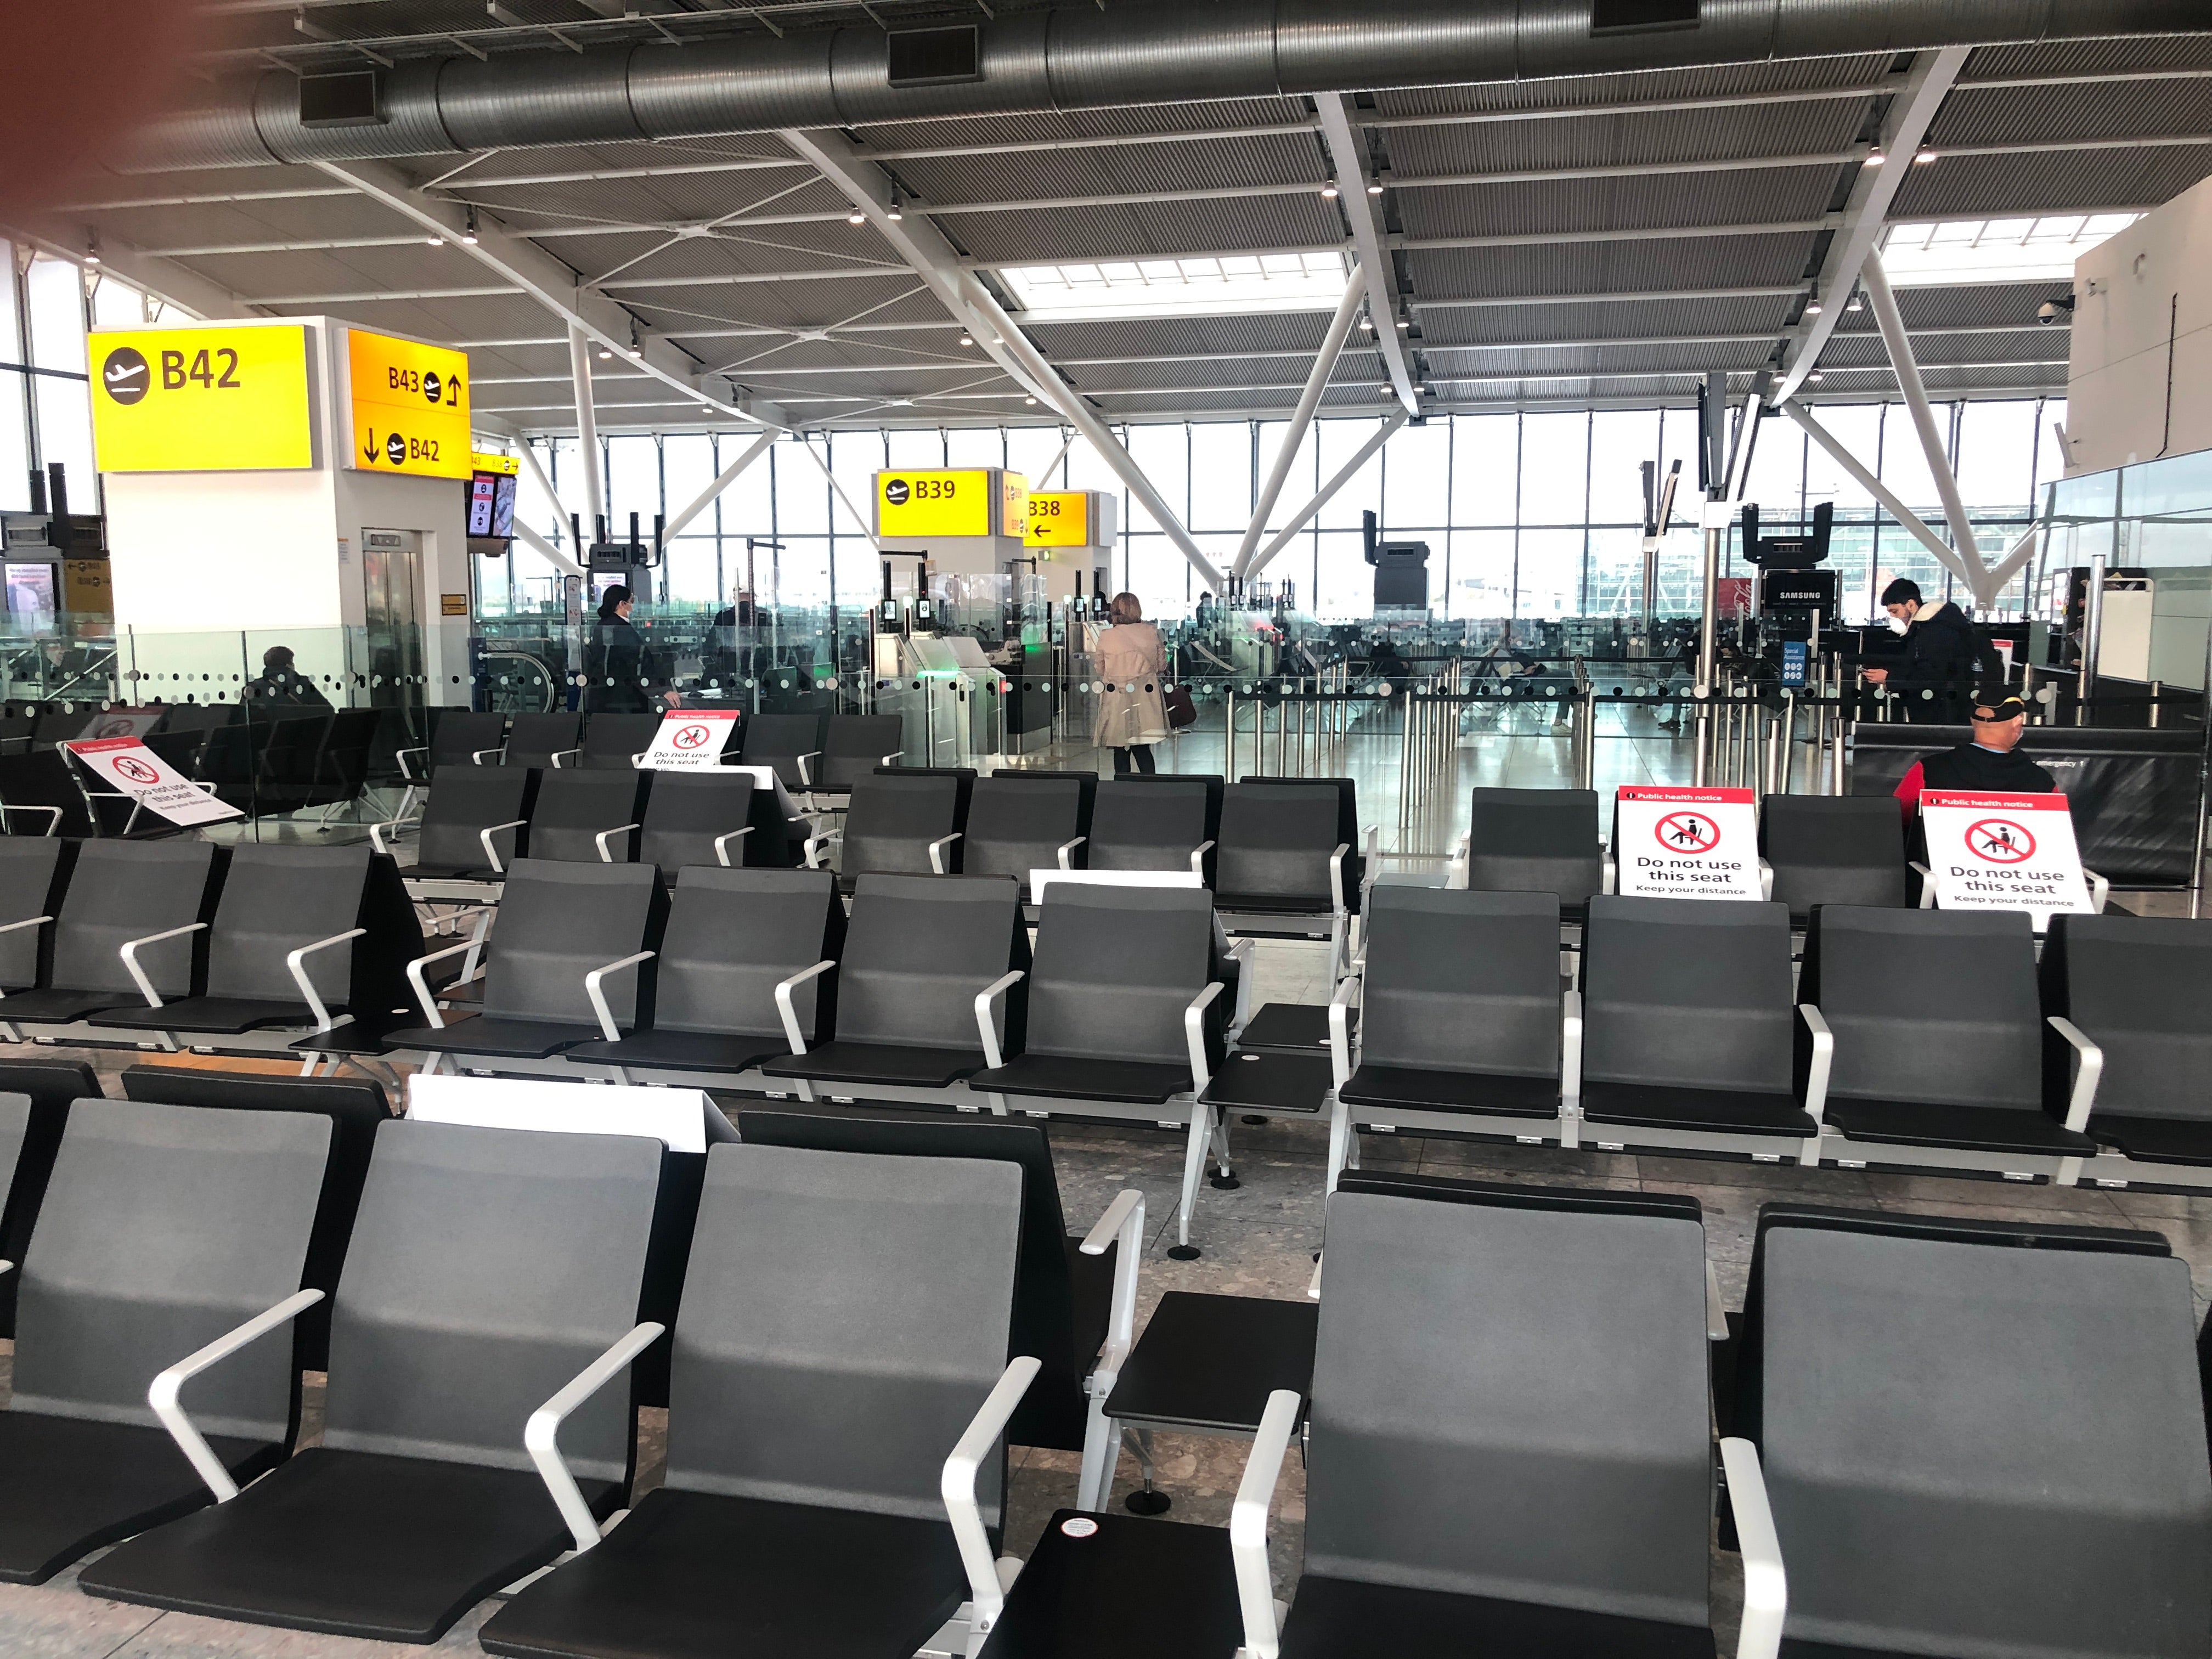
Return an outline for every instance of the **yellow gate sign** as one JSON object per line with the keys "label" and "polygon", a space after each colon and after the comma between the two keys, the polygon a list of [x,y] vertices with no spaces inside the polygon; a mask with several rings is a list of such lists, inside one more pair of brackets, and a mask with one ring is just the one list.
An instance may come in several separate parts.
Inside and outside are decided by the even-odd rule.
{"label": "yellow gate sign", "polygon": [[888,471],[876,474],[876,533],[882,537],[981,537],[993,534],[990,472],[987,469]]}
{"label": "yellow gate sign", "polygon": [[305,327],[209,325],[93,332],[88,339],[96,465],[102,472],[131,472],[302,469],[313,465]]}
{"label": "yellow gate sign", "polygon": [[1090,491],[1050,491],[1030,493],[1027,498],[1027,522],[1024,544],[1033,547],[1085,547],[1090,545]]}
{"label": "yellow gate sign", "polygon": [[348,464],[360,470],[465,479],[472,471],[468,362],[464,352],[354,329],[347,330],[350,438]]}

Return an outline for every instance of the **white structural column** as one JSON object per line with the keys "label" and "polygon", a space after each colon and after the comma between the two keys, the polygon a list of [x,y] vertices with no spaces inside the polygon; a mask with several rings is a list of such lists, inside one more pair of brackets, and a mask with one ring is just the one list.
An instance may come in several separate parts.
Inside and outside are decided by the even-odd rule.
{"label": "white structural column", "polygon": [[581,578],[586,574],[582,567],[519,519],[514,525],[516,536],[553,564],[562,574]]}
{"label": "white structural column", "polygon": [[570,323],[568,344],[580,456],[585,473],[590,534],[602,534],[605,511],[589,362],[589,343],[582,329]]}
{"label": "white structural column", "polygon": [[1409,349],[1396,327],[1396,307],[1391,283],[1393,267],[1376,200],[1366,190],[1369,158],[1352,125],[1352,107],[1344,95],[1323,94],[1315,99],[1322,139],[1328,150],[1359,267],[1365,278],[1370,313],[1376,325],[1376,348],[1382,356],[1397,399],[1409,414],[1419,412],[1419,393]]}
{"label": "white structural column", "polygon": [[[581,564],[539,535],[518,516],[514,523],[517,537],[549,560],[564,574],[583,577],[586,574]],[[538,459],[534,447],[526,440],[518,440],[515,447],[519,459],[550,506],[557,520],[564,516],[563,505]]]}
{"label": "white structural column", "polygon": [[744,449],[732,463],[720,473],[700,495],[667,522],[663,530],[664,540],[672,540],[720,496],[744,471],[767,453],[775,436],[770,433],[763,434]]}
{"label": "white structural column", "polygon": [[1247,577],[1255,577],[1307,524],[1410,417],[1403,409],[1393,410],[1378,428],[1294,516],[1257,556],[1248,569]]}
{"label": "white structural column", "polygon": [[1977,578],[1958,551],[1947,544],[1873,473],[1859,461],[1801,404],[1793,399],[1781,407],[1828,455],[1884,507],[1941,562],[1972,590],[1978,588]]}
{"label": "white structural column", "polygon": [[[1360,309],[1367,300],[1367,282],[1364,267],[1355,268],[1337,308],[1323,334],[1316,357],[1257,501],[1232,566],[1231,574],[1241,578],[1246,573],[1299,447],[1309,428]],[[1388,325],[1388,318],[1376,323],[1378,329]]]}
{"label": "white structural column", "polygon": [[1870,251],[1862,269],[1861,282],[1889,354],[1923,453],[1953,532],[1953,544],[1973,573],[1977,603],[1988,604],[1988,597],[1978,591],[1987,575],[1943,440],[1938,430],[1901,314],[1878,253]]}

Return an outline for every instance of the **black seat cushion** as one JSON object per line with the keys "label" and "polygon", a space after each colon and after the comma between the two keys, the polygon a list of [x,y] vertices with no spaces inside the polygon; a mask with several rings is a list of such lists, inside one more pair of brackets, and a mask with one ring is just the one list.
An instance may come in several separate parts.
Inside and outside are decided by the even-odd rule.
{"label": "black seat cushion", "polygon": [[313,1025],[315,1016],[304,1002],[247,998],[204,996],[169,1001],[161,1008],[112,1009],[94,1017],[92,1024],[119,1028],[235,1036],[264,1025]]}
{"label": "black seat cushion", "polygon": [[1164,1293],[1121,1370],[1104,1409],[1110,1417],[1238,1434],[1255,1434],[1269,1396],[1276,1389],[1310,1394],[1320,1307],[1317,1302],[1172,1291]]}
{"label": "black seat cushion", "polygon": [[564,1058],[577,1062],[611,1064],[634,1069],[739,1073],[766,1060],[787,1055],[789,1047],[783,1038],[656,1030],[639,1032],[611,1044],[601,1039],[567,1050]]}
{"label": "black seat cushion", "polygon": [[[1218,911],[1277,916],[1326,919],[1333,915],[1332,899],[1327,893],[1316,897],[1290,896],[1276,894],[1241,894],[1223,891],[1216,896]],[[1347,871],[1347,885],[1352,878]]]}
{"label": "black seat cushion", "polygon": [[2212,1165],[2212,1121],[2197,1119],[2136,1116],[2108,1116],[2094,1112],[2087,1127],[2089,1135],[2102,1145],[2116,1147],[2132,1159],[2187,1165]]}
{"label": "black seat cushion", "polygon": [[1850,1139],[1912,1146],[1935,1146],[1982,1152],[2051,1156],[2094,1155],[2098,1144],[2088,1136],[2067,1131],[2062,1124],[2039,1110],[1830,1097],[1825,1118]]}
{"label": "black seat cushion", "polygon": [[1065,1241],[1072,1303],[1073,1349],[1079,1373],[1086,1374],[1103,1347],[1109,1332],[1118,1243],[1109,1243],[1099,1255],[1087,1255],[1081,1250],[1082,1235],[1066,1235]]}
{"label": "black seat cushion", "polygon": [[[97,1596],[221,1618],[386,1641],[428,1644],[483,1597],[553,1559],[571,1540],[554,1504],[534,1472],[318,1448],[301,1453],[234,1499],[132,1539],[85,1571],[80,1582]],[[582,1480],[580,1486],[597,1514],[611,1513],[617,1491],[611,1482]]]}
{"label": "black seat cushion", "polygon": [[1561,1607],[1307,1575],[1298,1583],[1296,1599],[1282,1632],[1281,1659],[1461,1659],[1477,1653],[1495,1659],[1714,1659],[1716,1646],[1711,1630]]}
{"label": "black seat cushion", "polygon": [[392,1031],[384,1039],[386,1048],[441,1053],[462,1053],[512,1059],[542,1059],[580,1042],[604,1039],[599,1026],[471,1014],[453,1020],[441,1028],[418,1027]]}
{"label": "black seat cushion", "polygon": [[1805,1139],[1817,1134],[1819,1126],[1791,1096],[1747,1091],[1584,1080],[1582,1090],[1582,1114],[1591,1121],[1644,1127],[1690,1129]]}
{"label": "black seat cushion", "polygon": [[981,1071],[971,1080],[975,1087],[992,1091],[1061,1098],[1090,1098],[1156,1104],[1194,1088],[1194,1079],[1188,1067],[1140,1061],[1086,1059],[1023,1054],[997,1069]]}
{"label": "black seat cushion", "polygon": [[53,988],[15,993],[0,999],[0,1020],[13,1022],[62,1023],[80,1019],[103,1010],[118,1007],[143,1006],[143,1000],[128,1003],[116,992]]}
{"label": "black seat cushion", "polygon": [[1340,1090],[1340,1097],[1346,1103],[1375,1108],[1455,1111],[1509,1116],[1546,1118],[1557,1116],[1560,1108],[1559,1083],[1553,1078],[1488,1074],[1361,1065]]}
{"label": "black seat cushion", "polygon": [[[1139,1654],[1149,1659],[1227,1659],[1241,1644],[1243,1632],[1228,1534],[1219,1528],[1150,1522],[1110,1514],[1086,1516],[1066,1509],[1055,1512],[1007,1598],[1003,1614],[981,1648],[981,1659],[1121,1659]],[[1071,1519],[1088,1523],[1072,1537],[1061,1528]]]}
{"label": "black seat cushion", "polygon": [[977,1050],[838,1041],[814,1048],[804,1056],[787,1056],[781,1062],[762,1066],[765,1075],[811,1080],[941,1087],[982,1068],[985,1056]]}
{"label": "black seat cushion", "polygon": [[483,1627],[480,1644],[491,1654],[520,1656],[603,1656],[610,1659],[732,1659],[733,1656],[805,1655],[818,1659],[911,1655],[965,1600],[966,1583],[950,1526],[942,1518],[926,1520],[659,1488],[650,1493],[598,1547],[525,1589]]}
{"label": "black seat cushion", "polygon": [[[9,1411],[0,1413],[0,1583],[40,1583],[90,1551],[210,1504],[214,1498],[164,1429],[154,1426]],[[209,1437],[209,1443],[235,1479],[244,1483],[276,1465],[283,1453],[277,1445],[226,1437]]]}

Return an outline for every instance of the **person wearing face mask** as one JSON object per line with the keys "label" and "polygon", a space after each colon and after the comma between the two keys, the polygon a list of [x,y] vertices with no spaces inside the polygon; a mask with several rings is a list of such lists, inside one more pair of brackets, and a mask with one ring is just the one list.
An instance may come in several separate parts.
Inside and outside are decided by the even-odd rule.
{"label": "person wearing face mask", "polygon": [[2027,705],[2019,696],[1998,685],[1975,692],[1972,708],[1972,736],[1969,742],[1913,763],[1894,793],[1909,822],[1916,814],[1923,789],[1979,790],[1990,792],[2049,793],[2057,791],[2052,775],[2017,750],[2026,728]]}
{"label": "person wearing face mask", "polygon": [[1904,646],[1893,666],[1862,669],[1863,681],[1902,696],[1905,718],[1915,721],[1948,723],[1958,719],[1960,690],[1972,678],[1987,651],[1971,622],[1954,605],[1940,599],[1929,606],[1917,584],[1901,577],[1890,582],[1881,597],[1893,632],[1904,637]]}

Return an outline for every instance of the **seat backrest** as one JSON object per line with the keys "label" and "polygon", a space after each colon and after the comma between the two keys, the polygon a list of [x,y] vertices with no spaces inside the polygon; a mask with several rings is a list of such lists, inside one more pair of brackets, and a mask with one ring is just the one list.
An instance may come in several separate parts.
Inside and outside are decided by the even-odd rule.
{"label": "seat backrest", "polygon": [[[851,792],[840,857],[841,873],[848,878],[866,872],[928,873],[933,868],[927,849],[931,842],[963,830],[975,774],[963,768],[938,770],[882,769],[855,781]],[[947,872],[962,871],[963,844],[956,840],[942,853]]]}
{"label": "seat backrest", "polygon": [[[428,743],[428,770],[433,774],[442,766],[470,766],[476,753],[501,748],[507,728],[507,716],[501,713],[440,709]],[[496,756],[486,756],[487,761],[496,761]]]}
{"label": "seat backrest", "polygon": [[1221,779],[1196,776],[1157,776],[1139,781],[1127,777],[1103,781],[1097,785],[1088,841],[1083,851],[1086,867],[1101,870],[1189,870],[1191,853],[1204,842],[1218,838],[1223,790]]}
{"label": "seat backrest", "polygon": [[[218,848],[207,842],[166,841],[139,842],[99,841],[82,843],[56,925],[52,983],[68,988],[119,992],[130,1001],[138,1001],[137,989],[118,953],[124,943],[211,918],[220,888],[222,870]],[[139,965],[165,1000],[191,994],[200,980],[206,959],[205,933],[179,936],[143,947],[136,953]]]}
{"label": "seat backrest", "polygon": [[[246,843],[234,848],[210,935],[207,986],[210,995],[301,1002],[300,992],[285,963],[289,953],[363,925],[375,854],[368,844],[328,848]],[[356,950],[365,939],[315,952],[302,960],[302,969],[329,1006],[343,1008],[354,999]],[[388,984],[375,988],[385,994],[396,988]]]}
{"label": "seat backrest", "polygon": [[1551,893],[1503,893],[1379,886],[1370,895],[1365,973],[1360,1025],[1362,1064],[1401,1068],[1540,1077],[1559,1074],[1562,1006],[1559,938],[1559,900]]}
{"label": "seat backrest", "polygon": [[[1010,970],[1029,969],[1030,952],[1018,883],[1004,877],[942,878],[873,874],[860,877],[839,974],[837,1025],[839,1039],[964,1049],[981,1046],[972,1007],[975,996]],[[1012,987],[1004,998],[1007,1054],[1020,1052],[1025,1024],[1025,981]]]}
{"label": "seat backrest", "polygon": [[1564,906],[1583,905],[1603,886],[1598,798],[1593,790],[1479,787],[1473,790],[1468,846],[1468,886],[1498,891],[1540,891],[1556,894]]}
{"label": "seat backrest", "polygon": [[[597,839],[600,833],[641,822],[642,801],[653,775],[632,769],[625,770],[562,769],[541,771],[530,821],[530,857],[578,862],[602,862]],[[607,837],[607,846],[616,862],[631,862],[638,832],[629,830]]]}
{"label": "seat backrest", "polygon": [[1698,1205],[1679,1197],[1424,1181],[1425,1195],[1346,1188],[1331,1197],[1309,1427],[1305,1571],[1326,1577],[1554,1606],[1702,1628],[1706,1625],[1711,1479],[1704,1236]]}
{"label": "seat backrest", "polygon": [[2031,921],[2026,912],[1905,910],[1829,905],[1814,914],[1807,936],[1798,1000],[1818,1005],[1836,1041],[1829,1092],[1833,1097],[1943,1104],[2042,1109],[2041,1025]]}
{"label": "seat backrest", "polygon": [[[774,1036],[784,1030],[774,994],[776,984],[821,960],[839,958],[844,948],[847,916],[829,871],[746,869],[694,865],[677,873],[659,956],[653,1013],[656,1030]],[[810,1041],[825,1041],[836,1027],[836,976],[822,975],[794,988],[793,1010]]]}
{"label": "seat backrest", "polygon": [[[427,867],[488,870],[481,833],[489,827],[531,818],[539,775],[533,769],[472,766],[465,763],[442,767],[434,775],[418,841],[418,863]],[[529,832],[526,822],[522,828],[496,833],[491,839],[503,862],[510,864],[528,851]]]}
{"label": "seat backrest", "polygon": [[[96,1073],[83,1061],[0,1060],[0,1095],[28,1103],[21,1139],[9,1149],[0,1146],[0,1260],[21,1261],[46,1191],[71,1104],[78,1098],[98,1098],[103,1093]],[[20,1273],[0,1274],[0,1336],[12,1336]],[[6,1170],[12,1163],[12,1181]]]}
{"label": "seat backrest", "polygon": [[[1007,1364],[1024,1183],[1021,1170],[995,1159],[920,1158],[726,1143],[712,1148],[674,1342],[666,1480],[669,1487],[941,1522],[940,1475],[945,1461]],[[977,1494],[994,1516],[1003,1488],[1003,1459],[988,1461]]]}
{"label": "seat backrest", "polygon": [[1217,889],[1231,908],[1240,896],[1326,910],[1331,902],[1330,860],[1336,846],[1349,846],[1345,878],[1348,890],[1354,878],[1349,860],[1357,852],[1357,834],[1346,841],[1340,823],[1342,797],[1334,781],[1244,781],[1228,786],[1224,793],[1217,860]]}
{"label": "seat backrest", "polygon": [[1902,817],[1890,796],[1819,796],[1781,794],[1764,797],[1759,820],[1759,848],[1773,871],[1772,900],[1786,904],[1794,915],[1803,916],[1816,904],[1835,903],[1901,908],[1907,903]]}
{"label": "seat backrest", "polygon": [[662,716],[653,713],[598,712],[589,715],[581,737],[581,755],[562,761],[563,769],[573,767],[599,769],[634,770],[635,757],[648,750],[660,726]]}
{"label": "seat backrest", "polygon": [[1882,1652],[2004,1656],[2203,1656],[2212,1639],[2212,1501],[2189,1270],[2155,1234],[1771,1205],[1761,1212],[1746,1311],[1738,1428],[1757,1441],[1788,1580],[1786,1639]]}
{"label": "seat backrest", "polygon": [[[11,1188],[21,1152],[29,1127],[32,1103],[29,1096],[0,1088],[0,1194]],[[0,1076],[0,1084],[8,1080]]]}
{"label": "seat backrest", "polygon": [[[324,1443],[330,1447],[510,1468],[531,1468],[521,1431],[528,1416],[637,1322],[662,1164],[662,1143],[640,1137],[493,1129],[396,1119],[380,1126],[333,1315]],[[569,1465],[586,1479],[626,1480],[635,1443],[630,1391],[618,1383],[601,1390],[563,1422],[560,1448]]]}
{"label": "seat backrest", "polygon": [[[41,915],[53,915],[65,891],[79,843],[57,836],[0,836],[0,927]],[[0,933],[0,991],[30,988],[41,982],[52,963],[53,929],[50,927],[33,927]]]}
{"label": "seat backrest", "polygon": [[1040,914],[1034,967],[1030,975],[1026,1050],[1050,1056],[1188,1065],[1184,1011],[1208,984],[1212,973],[1214,921],[1212,896],[1202,889],[1100,887],[1063,882],[1048,886]]}
{"label": "seat backrest", "polygon": [[1582,975],[1585,1024],[1583,1076],[1590,1080],[1783,1094],[1793,1087],[1795,1019],[1789,911],[1781,904],[1598,895],[1590,899]]}
{"label": "seat backrest", "polygon": [[[639,855],[641,861],[659,866],[665,879],[673,880],[678,869],[694,865],[717,866],[716,839],[749,826],[754,810],[754,779],[749,774],[717,769],[655,772],[645,805]],[[726,845],[731,866],[760,860],[747,859],[751,845],[763,833],[758,830]]]}
{"label": "seat backrest", "polygon": [[[966,873],[1009,875],[1025,881],[1030,869],[1057,867],[1059,847],[1085,834],[1086,788],[1076,776],[1008,772],[978,780],[975,784],[963,840],[963,869]],[[1083,848],[1078,846],[1071,855],[1079,867]]]}
{"label": "seat backrest", "polygon": [[[801,757],[823,751],[825,715],[819,713],[801,714],[755,714],[745,722],[742,737],[741,758],[745,764],[770,766],[787,788],[799,788],[805,781],[797,761]],[[818,763],[809,762],[810,769]]]}
{"label": "seat backrest", "polygon": [[2212,1006],[2212,921],[2173,918],[2075,915],[2053,917],[2039,964],[2045,1012],[2069,1018],[2098,1044],[2105,1057],[2094,1100],[2098,1115],[2212,1120],[2212,1033],[2204,1014]]}
{"label": "seat backrest", "polygon": [[[153,1425],[146,1392],[157,1373],[300,1289],[328,1158],[331,1123],[309,1115],[179,1108],[88,1098],[73,1103],[40,1212],[21,1267],[12,1409]],[[191,1413],[203,1431],[276,1441],[288,1437],[298,1376],[291,1343],[279,1340],[254,1343],[195,1380]]]}
{"label": "seat backrest", "polygon": [[[597,1018],[583,982],[586,975],[615,961],[657,946],[665,912],[665,893],[656,867],[640,865],[589,865],[530,859],[513,866],[504,888],[490,944],[483,1005],[486,1015],[595,1025]],[[624,1028],[641,1024],[651,1015],[653,962],[610,976],[602,988],[611,1010]]]}
{"label": "seat backrest", "polygon": [[817,780],[826,787],[849,789],[857,779],[868,775],[882,765],[897,765],[903,749],[903,717],[896,714],[872,715],[829,715],[825,725],[821,763],[813,769]]}
{"label": "seat backrest", "polygon": [[507,736],[505,755],[501,763],[507,767],[551,768],[553,755],[580,747],[582,715],[574,712],[558,712],[516,714]]}

